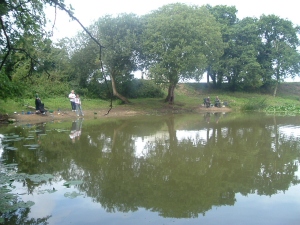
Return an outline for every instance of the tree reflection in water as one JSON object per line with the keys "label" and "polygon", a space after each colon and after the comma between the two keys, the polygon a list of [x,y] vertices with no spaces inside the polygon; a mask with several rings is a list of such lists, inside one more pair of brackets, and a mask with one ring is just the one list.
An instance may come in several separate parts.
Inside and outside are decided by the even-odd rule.
{"label": "tree reflection in water", "polygon": [[[59,133],[54,129],[50,129],[43,141],[40,149],[34,152],[24,151],[9,152],[4,150],[2,157],[8,162],[13,159],[17,162],[20,172],[35,173],[50,173],[56,176],[52,182],[63,180],[80,180],[84,182],[77,186],[78,190],[85,193],[95,201],[100,203],[109,212],[119,211],[123,212],[136,211],[141,207],[158,213],[163,217],[184,218],[198,217],[199,214],[204,214],[215,206],[234,205],[236,201],[236,194],[248,195],[254,193],[271,196],[281,191],[286,191],[292,185],[299,184],[299,178],[295,176],[299,164],[294,161],[300,156],[299,137],[289,136],[285,133],[280,133],[278,129],[286,124],[295,124],[286,118],[280,117],[275,120],[271,117],[259,115],[243,116],[234,114],[230,115],[216,113],[209,115],[209,123],[200,116],[175,116],[140,118],[128,118],[121,120],[112,120],[96,122],[86,122],[80,138],[75,145],[67,141],[68,133]],[[139,147],[136,143],[137,138],[142,138],[144,145]],[[178,131],[184,131],[185,137],[178,136]],[[143,156],[137,155],[137,151],[144,152]]]}
{"label": "tree reflection in water", "polygon": [[[163,121],[130,121],[126,120],[105,124],[89,137],[91,143],[96,143],[99,155],[94,157],[94,168],[89,171],[90,177],[84,177],[85,181],[81,188],[109,211],[117,210],[126,212],[137,210],[138,206],[160,212],[161,216],[178,218],[187,217],[197,217],[199,213],[204,213],[214,206],[231,205],[235,204],[235,194],[240,193],[244,195],[256,192],[262,195],[271,195],[288,189],[291,183],[296,183],[300,181],[293,175],[298,168],[294,161],[299,153],[299,145],[293,138],[286,139],[279,135],[277,142],[281,143],[279,148],[274,152],[271,147],[274,142],[272,135],[275,128],[271,129],[272,124],[261,125],[261,121],[254,117],[252,121],[230,120],[222,121],[221,115],[216,115],[218,123],[210,123],[204,127],[200,122],[190,121],[192,125],[209,132],[205,145],[198,135],[195,139],[186,138],[179,141],[176,132],[182,125],[177,125],[174,117],[167,117]],[[145,157],[139,158],[135,157],[136,146],[134,136],[154,137],[151,141],[147,142],[145,148],[148,153]],[[159,130],[166,130],[167,135],[155,136]],[[85,162],[90,162],[91,156],[79,155],[86,158]]]}
{"label": "tree reflection in water", "polygon": [[[48,224],[48,220],[51,216],[35,219],[33,218],[29,218],[30,209],[28,208],[21,208],[12,212],[0,214],[3,219],[3,224],[16,225],[22,225],[26,224],[35,225]],[[0,224],[2,224],[1,221]]]}

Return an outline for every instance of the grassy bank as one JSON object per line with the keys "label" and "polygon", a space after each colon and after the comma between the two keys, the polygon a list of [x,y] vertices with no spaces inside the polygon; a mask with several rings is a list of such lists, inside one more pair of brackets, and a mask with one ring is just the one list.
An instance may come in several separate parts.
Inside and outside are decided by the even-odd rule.
{"label": "grassy bank", "polygon": [[[6,101],[0,100],[0,113],[8,113],[8,114],[16,112],[20,112],[23,110],[24,112],[29,111],[34,111],[33,107],[35,107],[35,99],[33,98],[31,99],[22,99],[20,100],[10,99]],[[51,98],[41,99],[44,104],[46,109],[56,111],[59,109],[62,111],[66,111],[71,109],[71,107],[70,102],[68,98],[56,97],[58,98]],[[110,102],[105,101],[96,99],[82,99],[83,104],[85,109],[88,110],[93,110],[98,108],[102,108],[109,107],[110,103]]]}
{"label": "grassy bank", "polygon": [[[210,96],[211,100],[214,100],[217,95],[222,100],[220,101],[226,102],[233,111],[238,111],[242,110],[247,111],[251,110],[260,111],[289,111],[300,112],[300,103],[298,94],[300,91],[300,83],[284,83],[278,88],[277,97],[273,97],[271,93],[256,93],[236,92],[222,91],[209,88],[204,84],[183,84],[179,85],[175,92],[175,100],[174,109],[191,110],[200,106],[203,102],[203,98]],[[113,102],[113,107],[116,108],[124,107],[139,111],[152,111],[168,107],[168,104],[164,103],[163,99],[129,99],[133,104],[125,105],[121,105],[119,100]],[[34,107],[34,98],[30,99],[10,99],[6,101],[0,100],[0,114],[11,114],[15,112],[28,111],[35,111],[30,107]],[[57,97],[55,98],[41,99],[47,109],[55,111],[59,109],[63,111],[67,111],[71,109],[68,98]],[[97,99],[90,99],[82,98],[82,102],[84,110],[110,109],[109,108],[111,102]]]}

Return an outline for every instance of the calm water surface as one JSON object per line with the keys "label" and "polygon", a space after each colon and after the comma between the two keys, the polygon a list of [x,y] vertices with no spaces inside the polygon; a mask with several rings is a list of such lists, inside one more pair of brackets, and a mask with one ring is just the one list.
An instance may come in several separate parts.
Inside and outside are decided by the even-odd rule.
{"label": "calm water surface", "polygon": [[0,127],[0,188],[1,206],[10,193],[17,198],[14,203],[27,203],[17,210],[6,210],[7,206],[2,206],[0,217],[5,224],[59,224],[190,224],[300,224],[300,172],[299,168],[300,150],[300,116],[279,116],[260,114],[238,114],[208,113],[197,115],[150,116],[119,119],[104,119],[96,118],[88,120],[79,119],[75,121],[30,125],[9,125]]}

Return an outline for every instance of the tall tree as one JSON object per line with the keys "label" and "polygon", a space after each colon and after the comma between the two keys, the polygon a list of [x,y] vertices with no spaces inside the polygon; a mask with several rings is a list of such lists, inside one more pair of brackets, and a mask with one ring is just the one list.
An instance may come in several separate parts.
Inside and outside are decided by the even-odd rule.
{"label": "tall tree", "polygon": [[131,79],[131,73],[137,69],[138,61],[138,34],[140,33],[140,29],[139,20],[137,16],[133,14],[121,14],[116,17],[113,17],[108,15],[101,18],[94,24],[94,28],[92,28],[95,32],[94,36],[100,41],[105,48],[102,59],[103,63],[104,73],[109,75],[112,87],[113,95],[120,99],[125,103],[129,103],[129,100],[121,94],[119,93],[117,88],[118,84],[126,80]]}
{"label": "tall tree", "polygon": [[224,44],[224,54],[218,59],[210,60],[207,70],[207,85],[211,77],[214,86],[218,86],[220,87],[223,81],[226,69],[224,67],[228,58],[230,58],[230,53],[231,43],[234,32],[234,25],[238,23],[237,10],[235,6],[218,5],[213,7],[210,5],[206,5],[206,7],[213,16],[215,17],[221,28],[222,37]]}
{"label": "tall tree", "polygon": [[300,55],[297,49],[300,44],[298,36],[300,30],[300,26],[294,26],[289,20],[282,19],[277,16],[273,15],[261,15],[259,22],[259,26],[261,42],[261,47],[259,53],[258,59],[263,69],[264,74],[263,79],[264,85],[275,84],[273,95],[276,96],[277,88],[279,83],[283,81],[285,78],[299,76],[300,70]]}
{"label": "tall tree", "polygon": [[248,17],[240,21],[233,26],[233,30],[226,53],[226,60],[222,60],[222,68],[224,68],[225,74],[232,90],[243,89],[253,89],[257,88],[261,86],[261,70],[260,65],[257,61],[257,54],[260,41],[258,34],[257,19]]}
{"label": "tall tree", "polygon": [[[43,58],[41,57],[46,55],[44,51],[38,52],[44,47],[38,48],[35,46],[42,46],[49,38],[52,34],[52,31],[46,32],[46,26],[45,7],[48,6],[54,7],[64,11],[68,14],[70,18],[76,21],[97,45],[98,49],[103,47],[80,22],[74,15],[72,6],[66,6],[63,0],[0,0],[0,83],[0,97],[12,97],[14,94],[19,96],[24,92],[20,91],[25,87],[18,88],[18,84],[23,83],[21,79],[30,77],[41,68],[45,70],[53,67],[56,63],[51,63],[52,66],[49,67],[49,60],[47,57]],[[15,79],[14,72],[18,72],[18,79]],[[55,25],[55,19],[52,26],[53,28]],[[46,71],[49,79],[50,74]],[[21,71],[19,65],[23,66]]]}
{"label": "tall tree", "polygon": [[6,90],[6,93],[0,92],[1,97],[8,97],[14,94],[20,94],[19,88],[9,88],[14,87],[19,83],[13,78],[14,71],[20,67],[19,62],[21,66],[25,64],[24,60],[29,60],[29,64],[25,66],[26,70],[24,70],[23,77],[30,76],[35,69],[37,65],[41,66],[44,62],[40,58],[36,58],[38,51],[36,47],[42,44],[49,35],[45,30],[46,21],[44,12],[44,8],[47,4],[53,6],[58,4],[63,4],[64,0],[34,0],[30,1],[24,0],[1,0],[0,3],[0,76],[0,90]]}
{"label": "tall tree", "polygon": [[164,6],[148,15],[144,33],[144,52],[149,63],[150,77],[154,78],[157,82],[168,85],[168,95],[165,100],[171,104],[174,104],[174,91],[179,80],[192,79],[200,80],[208,65],[208,56],[211,58],[217,58],[222,54],[223,48],[223,44],[219,25],[214,18],[205,7],[193,7],[178,3]]}

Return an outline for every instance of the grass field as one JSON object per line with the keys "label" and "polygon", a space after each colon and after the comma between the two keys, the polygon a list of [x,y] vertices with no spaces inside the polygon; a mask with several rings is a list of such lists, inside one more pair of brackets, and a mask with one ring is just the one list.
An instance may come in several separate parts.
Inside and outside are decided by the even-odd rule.
{"label": "grass field", "polygon": [[[174,107],[181,108],[193,108],[197,107],[203,103],[203,98],[210,96],[211,100],[214,100],[217,95],[224,102],[225,100],[233,111],[244,110],[263,110],[269,107],[285,109],[293,107],[293,108],[300,109],[299,93],[300,93],[300,83],[292,83],[284,83],[279,86],[276,97],[273,97],[271,92],[258,93],[236,92],[223,91],[207,88],[207,85],[202,83],[180,84],[175,91],[175,102]],[[0,99],[0,113],[2,114],[6,113],[10,114],[12,113],[30,110],[29,106],[34,107],[34,97],[31,99],[9,99],[6,101]],[[166,106],[166,104],[161,97],[158,99],[149,98],[145,99],[129,99],[133,103],[125,106],[130,107],[135,110],[148,110],[161,108]],[[48,110],[71,110],[69,99],[65,97],[58,97],[56,98],[52,98],[42,99],[42,101]],[[83,109],[88,110],[105,109],[110,107],[110,101],[106,101],[98,99],[90,99],[82,98]],[[112,103],[114,107],[125,107],[120,105],[120,101],[117,100]]]}

